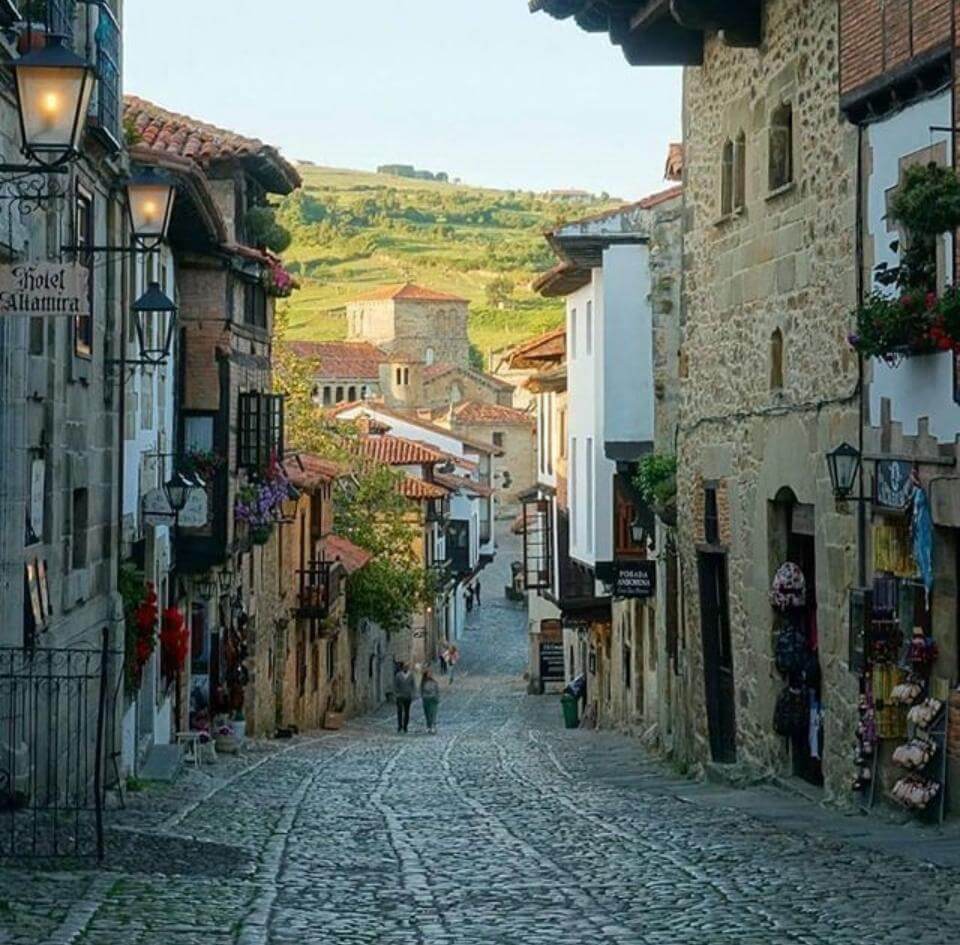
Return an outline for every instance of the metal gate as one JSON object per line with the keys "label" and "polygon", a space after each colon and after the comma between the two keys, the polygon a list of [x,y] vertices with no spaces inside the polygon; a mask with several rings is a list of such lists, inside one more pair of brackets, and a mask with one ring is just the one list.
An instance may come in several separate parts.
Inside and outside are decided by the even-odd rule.
{"label": "metal gate", "polygon": [[108,631],[104,629],[101,648],[44,649],[0,648],[0,858],[35,859],[67,857],[103,859],[103,814],[105,759],[110,757],[119,691],[117,657],[108,648]]}

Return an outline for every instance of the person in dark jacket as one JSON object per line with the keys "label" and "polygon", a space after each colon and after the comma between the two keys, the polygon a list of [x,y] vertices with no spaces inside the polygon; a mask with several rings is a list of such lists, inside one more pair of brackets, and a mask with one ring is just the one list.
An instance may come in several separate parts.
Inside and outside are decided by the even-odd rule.
{"label": "person in dark jacket", "polygon": [[440,690],[439,683],[428,666],[424,670],[420,690],[428,733],[436,735],[436,725],[438,709],[440,698]]}
{"label": "person in dark jacket", "polygon": [[394,693],[397,710],[397,717],[398,733],[406,733],[408,729],[410,716],[410,708],[416,692],[416,681],[410,667],[409,663],[403,663],[400,670],[396,674],[394,680]]}
{"label": "person in dark jacket", "polygon": [[479,579],[474,582],[474,592],[475,606],[479,609],[481,606],[481,585]]}

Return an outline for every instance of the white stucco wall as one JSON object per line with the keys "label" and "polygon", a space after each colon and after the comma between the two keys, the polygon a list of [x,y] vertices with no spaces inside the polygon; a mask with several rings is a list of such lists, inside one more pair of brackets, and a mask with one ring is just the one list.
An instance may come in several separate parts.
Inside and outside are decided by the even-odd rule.
{"label": "white stucco wall", "polygon": [[[567,297],[568,419],[568,442],[570,527],[570,555],[591,568],[598,562],[612,560],[612,486],[615,467],[604,455],[604,403],[602,326],[604,317],[604,275],[602,269],[594,269],[591,283]],[[588,318],[588,302],[592,307],[592,317]]]}
{"label": "white stucco wall", "polygon": [[654,443],[654,423],[653,322],[650,295],[649,249],[646,244],[612,245],[603,253],[603,297],[600,342],[603,357],[601,376],[604,389],[604,439],[606,443]]}
{"label": "white stucco wall", "polygon": [[[887,228],[887,192],[899,182],[903,157],[940,143],[945,144],[948,162],[951,157],[951,138],[949,133],[929,131],[931,126],[946,127],[952,125],[950,94],[944,91],[938,96],[919,102],[884,120],[868,125],[866,133],[871,160],[866,192],[865,226],[872,244],[875,264],[886,262],[890,267],[898,265],[898,256],[889,245],[897,236]],[[929,418],[929,433],[944,443],[953,442],[960,433],[960,407],[953,398],[953,357],[949,352],[909,357],[893,368],[879,359],[872,362],[872,379],[869,390],[869,424],[880,426],[882,400],[890,400],[892,421],[902,424],[904,435],[917,435],[920,418]],[[953,237],[945,237],[944,259],[952,260]],[[952,268],[948,263],[946,267],[946,281],[951,282]]]}

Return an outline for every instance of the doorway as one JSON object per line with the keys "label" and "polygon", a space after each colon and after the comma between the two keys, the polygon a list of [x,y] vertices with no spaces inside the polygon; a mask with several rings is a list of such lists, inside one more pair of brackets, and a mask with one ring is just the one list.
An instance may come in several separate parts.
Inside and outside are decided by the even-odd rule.
{"label": "doorway", "polygon": [[736,726],[734,673],[729,620],[729,592],[726,554],[701,551],[698,557],[701,621],[701,634],[703,649],[707,714],[712,760],[717,763],[730,764],[736,762]]}

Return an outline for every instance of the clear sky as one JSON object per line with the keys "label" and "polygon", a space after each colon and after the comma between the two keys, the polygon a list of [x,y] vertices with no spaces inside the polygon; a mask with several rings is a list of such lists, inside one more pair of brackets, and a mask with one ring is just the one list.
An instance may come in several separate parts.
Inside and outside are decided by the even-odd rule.
{"label": "clear sky", "polygon": [[668,141],[680,138],[680,72],[676,69],[632,68],[604,34],[586,34],[571,21],[557,22],[545,14],[531,15],[524,0],[247,0],[125,0],[125,89],[169,108],[262,139],[281,148],[288,157],[335,166],[372,170],[381,163],[410,163],[479,185],[534,190],[574,187],[633,199],[661,188]]}

